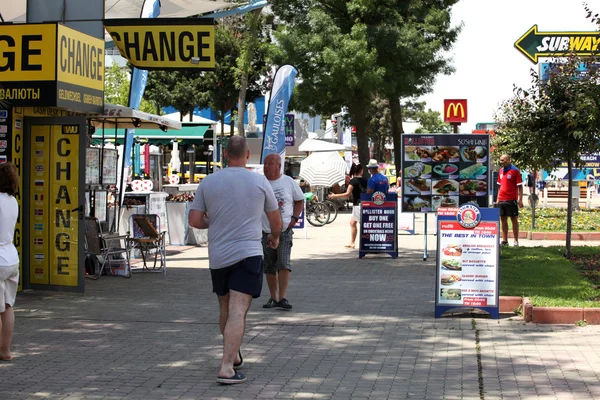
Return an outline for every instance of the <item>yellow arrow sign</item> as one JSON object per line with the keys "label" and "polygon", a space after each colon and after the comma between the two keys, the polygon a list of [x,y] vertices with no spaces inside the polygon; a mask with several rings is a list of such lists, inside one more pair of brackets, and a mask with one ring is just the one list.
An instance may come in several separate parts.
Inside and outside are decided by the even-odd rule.
{"label": "yellow arrow sign", "polygon": [[598,47],[600,43],[600,37],[599,33],[595,31],[589,32],[538,32],[538,27],[535,25],[520,38],[515,43],[515,47],[534,63],[538,63],[538,58],[542,57],[565,56],[569,54],[575,54],[579,56],[592,56],[598,54]]}

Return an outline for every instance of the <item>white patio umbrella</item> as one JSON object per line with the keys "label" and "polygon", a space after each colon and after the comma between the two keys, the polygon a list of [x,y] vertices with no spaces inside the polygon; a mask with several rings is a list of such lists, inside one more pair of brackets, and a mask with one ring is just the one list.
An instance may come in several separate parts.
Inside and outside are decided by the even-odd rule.
{"label": "white patio umbrella", "polygon": [[319,152],[312,154],[302,161],[301,164],[299,176],[304,179],[312,186],[320,186],[329,187],[344,180],[347,168],[347,162],[340,156],[338,152]]}

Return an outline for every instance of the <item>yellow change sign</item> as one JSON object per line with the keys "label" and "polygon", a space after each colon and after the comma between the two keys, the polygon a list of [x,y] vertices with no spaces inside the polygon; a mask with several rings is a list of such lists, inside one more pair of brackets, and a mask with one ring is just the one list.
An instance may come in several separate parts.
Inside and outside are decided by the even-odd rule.
{"label": "yellow change sign", "polygon": [[110,19],[104,20],[104,25],[123,57],[127,58],[132,65],[140,69],[150,70],[155,69],[183,69],[214,70],[215,66],[214,31],[214,20],[208,19],[173,18],[175,19]]}
{"label": "yellow change sign", "polygon": [[62,107],[79,111],[102,112],[103,106],[104,66],[104,41],[59,24],[16,24],[14,25],[0,25],[0,73],[3,84],[0,88],[0,101],[4,101],[13,106],[39,106]]}

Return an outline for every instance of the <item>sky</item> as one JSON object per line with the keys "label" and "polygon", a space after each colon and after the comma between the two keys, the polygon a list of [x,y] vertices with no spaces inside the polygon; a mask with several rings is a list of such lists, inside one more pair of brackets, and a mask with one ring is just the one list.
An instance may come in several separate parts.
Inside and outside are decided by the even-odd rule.
{"label": "sky", "polygon": [[[529,88],[531,84],[530,72],[532,68],[538,71],[538,65],[534,64],[514,47],[514,43],[534,25],[538,24],[538,31],[594,31],[598,29],[588,18],[581,0],[461,0],[452,9],[452,25],[463,24],[463,28],[453,49],[449,52],[456,70],[452,76],[438,76],[432,93],[422,97],[419,101],[426,101],[426,107],[442,113],[444,99],[468,99],[468,122],[461,125],[460,132],[471,132],[477,122],[493,122],[493,115],[501,102],[512,97],[513,84],[523,88]],[[588,7],[600,14],[600,0],[587,0]],[[405,124],[404,129],[409,133],[419,125]]]}

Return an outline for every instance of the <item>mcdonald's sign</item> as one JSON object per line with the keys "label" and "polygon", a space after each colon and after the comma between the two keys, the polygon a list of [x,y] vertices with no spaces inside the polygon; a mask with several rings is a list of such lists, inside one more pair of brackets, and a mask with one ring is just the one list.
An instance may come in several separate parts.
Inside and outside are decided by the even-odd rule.
{"label": "mcdonald's sign", "polygon": [[467,122],[467,99],[444,99],[444,122],[449,123],[460,123]]}

